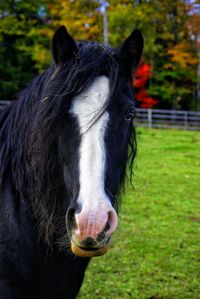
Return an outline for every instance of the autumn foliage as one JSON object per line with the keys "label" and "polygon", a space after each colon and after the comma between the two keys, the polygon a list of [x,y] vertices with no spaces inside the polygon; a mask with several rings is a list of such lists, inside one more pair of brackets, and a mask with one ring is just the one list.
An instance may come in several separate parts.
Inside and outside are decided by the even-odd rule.
{"label": "autumn foliage", "polygon": [[145,45],[143,54],[144,60],[137,72],[134,85],[136,90],[136,99],[139,107],[149,108],[154,107],[161,109],[200,110],[200,40],[199,36],[200,18],[200,0],[187,1],[183,0],[156,0],[152,1],[146,0],[141,1],[131,0],[109,0],[105,1],[95,0],[85,0],[81,1],[69,0],[36,0],[32,1],[18,0],[0,0],[0,99],[10,99],[26,86],[35,75],[43,73],[51,63],[52,59],[50,51],[50,41],[56,29],[61,25],[65,25],[72,36],[77,40],[94,40],[103,43],[103,16],[100,3],[107,2],[108,30],[108,39],[111,46],[118,48],[130,34],[134,28],[138,28],[145,37]]}
{"label": "autumn foliage", "polygon": [[149,96],[149,94],[147,90],[147,86],[150,78],[152,75],[152,68],[150,64],[147,64],[143,62],[139,67],[136,72],[135,80],[134,80],[133,84],[136,90],[135,97],[139,104],[139,107],[144,108],[151,108],[158,103],[158,101]]}

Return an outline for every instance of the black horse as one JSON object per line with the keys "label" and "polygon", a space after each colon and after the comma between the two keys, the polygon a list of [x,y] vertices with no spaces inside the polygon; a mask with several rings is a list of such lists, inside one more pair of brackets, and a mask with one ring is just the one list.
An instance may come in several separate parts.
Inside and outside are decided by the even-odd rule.
{"label": "black horse", "polygon": [[[132,88],[132,78],[141,56],[143,45],[143,38],[139,31],[135,29],[118,50],[103,46],[95,42],[75,42],[62,25],[55,33],[52,44],[54,63],[43,75],[39,76],[19,95],[18,100],[5,106],[0,113],[0,299],[75,299],[83,280],[85,270],[91,257],[104,254],[108,249],[110,237],[117,227],[117,215],[119,203],[118,195],[123,184],[128,158],[133,162],[136,150],[135,135],[132,120],[135,112]],[[128,153],[128,143],[130,146],[130,157]]]}

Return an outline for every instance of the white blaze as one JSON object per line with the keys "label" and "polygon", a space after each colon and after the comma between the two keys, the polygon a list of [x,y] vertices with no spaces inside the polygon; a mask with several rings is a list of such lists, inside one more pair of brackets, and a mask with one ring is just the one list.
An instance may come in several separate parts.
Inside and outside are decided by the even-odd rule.
{"label": "white blaze", "polygon": [[79,178],[80,188],[78,202],[84,207],[88,206],[88,208],[95,205],[98,205],[99,201],[109,201],[104,191],[105,165],[105,160],[106,156],[104,139],[105,131],[109,118],[108,112],[104,112],[102,116],[93,124],[93,122],[97,116],[101,111],[107,100],[109,95],[109,79],[104,76],[102,76],[95,79],[91,86],[81,94],[73,99],[73,104],[70,112],[77,117],[79,123],[81,136],[79,168],[80,173]]}
{"label": "white blaze", "polygon": [[77,203],[79,203],[82,211],[78,214],[75,214],[76,221],[78,228],[76,231],[76,235],[85,237],[90,236],[95,239],[99,233],[103,231],[108,221],[110,229],[106,233],[111,234],[116,229],[117,223],[117,216],[104,190],[106,153],[105,146],[105,133],[109,118],[108,112],[104,112],[96,121],[97,116],[101,113],[104,106],[109,96],[109,79],[104,76],[100,76],[93,82],[91,86],[78,96],[74,98],[71,110],[71,112],[77,119],[79,123],[81,136],[79,155],[79,180],[80,188]]}

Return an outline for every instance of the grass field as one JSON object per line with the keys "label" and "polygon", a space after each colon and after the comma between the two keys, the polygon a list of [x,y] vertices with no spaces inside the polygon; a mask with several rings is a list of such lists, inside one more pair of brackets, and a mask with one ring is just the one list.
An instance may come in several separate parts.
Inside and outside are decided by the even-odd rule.
{"label": "grass field", "polygon": [[134,183],[135,191],[129,185],[121,208],[118,231],[115,233],[110,251],[105,256],[98,258],[93,258],[88,269],[80,294],[78,299],[123,299],[134,298],[139,299],[146,298],[153,299],[170,298],[179,299],[200,298],[200,132],[192,132],[169,130],[154,130],[138,128],[138,153],[136,161]]}

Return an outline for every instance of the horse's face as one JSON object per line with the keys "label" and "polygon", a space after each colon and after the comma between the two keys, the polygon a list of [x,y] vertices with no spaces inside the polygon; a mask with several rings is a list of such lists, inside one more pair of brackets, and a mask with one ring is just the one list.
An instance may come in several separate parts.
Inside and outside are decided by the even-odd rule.
{"label": "horse's face", "polygon": [[[134,110],[134,103],[132,97],[131,83],[119,74],[115,91],[110,99],[110,87],[112,83],[110,78],[104,75],[96,76],[92,84],[72,99],[69,110],[66,117],[67,121],[59,141],[60,155],[62,158],[67,195],[70,199],[70,203],[66,215],[66,223],[69,236],[71,240],[71,247],[73,252],[80,256],[86,256],[90,257],[104,254],[107,250],[109,241],[117,226],[118,219],[116,211],[116,196],[124,176],[127,159],[127,155]],[[132,36],[124,44],[118,55],[123,60],[119,63],[122,71],[131,72],[131,68],[135,68],[140,58],[142,47],[142,36],[136,31],[136,37]],[[55,50],[61,35],[61,33],[66,35],[65,39],[71,39],[62,27],[61,32],[57,31],[54,37],[54,59],[59,64],[59,56]],[[140,44],[134,47],[134,57],[126,64],[127,57],[123,57],[129,48],[126,43],[130,43],[130,48],[135,41]]]}

